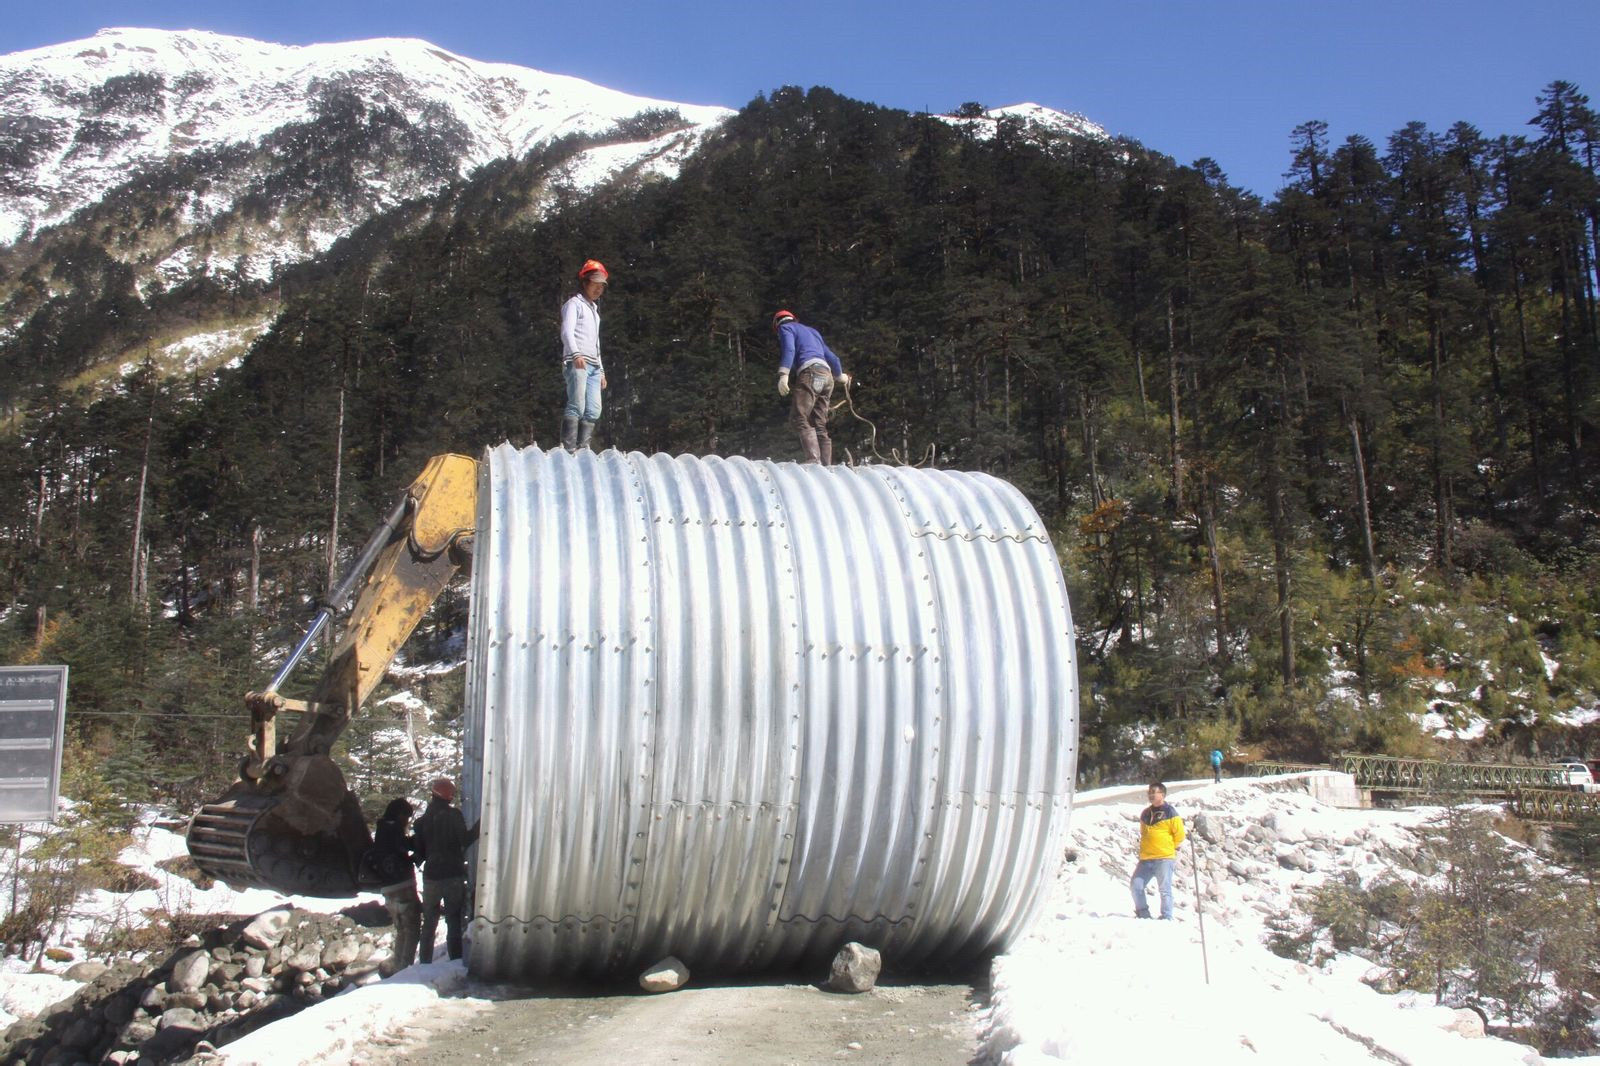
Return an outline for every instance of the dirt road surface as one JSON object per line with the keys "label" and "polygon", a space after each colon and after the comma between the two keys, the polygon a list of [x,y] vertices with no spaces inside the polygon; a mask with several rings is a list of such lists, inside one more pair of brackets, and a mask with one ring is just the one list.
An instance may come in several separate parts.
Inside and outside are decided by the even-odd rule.
{"label": "dirt road surface", "polygon": [[580,990],[471,985],[464,994],[488,1004],[467,1010],[468,1000],[416,1020],[386,1046],[371,1046],[354,1061],[362,1066],[433,1066],[464,1063],[715,1064],[746,1066],[847,1062],[959,1066],[977,1061],[977,1011],[986,1004],[987,967],[981,973],[938,984],[885,983],[865,994],[839,994],[816,985],[765,981],[691,985],[672,993],[650,995],[622,986]]}

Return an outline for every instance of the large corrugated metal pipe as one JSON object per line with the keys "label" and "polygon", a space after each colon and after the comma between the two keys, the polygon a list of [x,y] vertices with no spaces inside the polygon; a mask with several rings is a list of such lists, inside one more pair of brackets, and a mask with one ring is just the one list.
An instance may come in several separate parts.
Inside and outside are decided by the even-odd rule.
{"label": "large corrugated metal pipe", "polygon": [[465,798],[468,820],[482,817],[475,861],[469,968],[485,978],[629,970],[673,954],[700,971],[770,970],[827,958],[849,939],[881,948],[890,967],[960,965],[1006,946],[1030,921],[1060,860],[1075,771],[1077,702],[1073,628],[1063,573],[1040,518],[1017,489],[988,475],[879,466],[821,468],[743,459],[511,449],[491,449],[481,467],[469,650]]}

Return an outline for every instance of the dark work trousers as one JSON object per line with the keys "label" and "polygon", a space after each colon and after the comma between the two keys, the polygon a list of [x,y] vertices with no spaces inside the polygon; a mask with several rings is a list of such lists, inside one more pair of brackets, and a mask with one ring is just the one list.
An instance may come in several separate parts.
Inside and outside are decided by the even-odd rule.
{"label": "dark work trousers", "polygon": [[829,416],[833,378],[828,366],[817,364],[801,370],[791,391],[792,405],[791,423],[798,434],[808,462],[832,465],[832,445],[827,426]]}
{"label": "dark work trousers", "polygon": [[394,928],[394,946],[390,968],[391,972],[396,972],[413,964],[416,960],[419,938],[421,907],[414,882],[384,889],[385,900]]}
{"label": "dark work trousers", "polygon": [[445,919],[448,956],[450,960],[461,959],[463,952],[462,935],[467,887],[465,879],[433,881],[425,878],[423,883],[420,954],[420,960],[425,963],[432,962],[438,922],[441,910]]}

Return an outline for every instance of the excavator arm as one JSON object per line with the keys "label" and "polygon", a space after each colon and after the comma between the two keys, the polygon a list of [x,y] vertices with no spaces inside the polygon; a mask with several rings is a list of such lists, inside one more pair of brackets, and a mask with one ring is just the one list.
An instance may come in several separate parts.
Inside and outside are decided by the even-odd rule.
{"label": "excavator arm", "polygon": [[[319,610],[304,636],[264,690],[245,695],[252,731],[250,750],[241,762],[239,781],[193,817],[186,840],[199,869],[234,886],[263,887],[290,894],[332,897],[352,896],[362,888],[358,866],[372,839],[357,800],[331,756],[332,746],[382,678],[385,670],[457,571],[469,562],[475,524],[478,463],[469,457],[445,454],[429,461]],[[307,701],[288,700],[277,691],[359,583],[362,590],[321,676]],[[280,743],[276,723],[282,712],[300,712],[298,726]]]}

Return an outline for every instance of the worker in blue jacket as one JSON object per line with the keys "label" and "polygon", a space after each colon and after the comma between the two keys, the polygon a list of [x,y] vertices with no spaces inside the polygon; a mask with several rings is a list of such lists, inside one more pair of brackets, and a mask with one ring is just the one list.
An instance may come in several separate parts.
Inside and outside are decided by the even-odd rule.
{"label": "worker in blue jacket", "polygon": [[[831,411],[831,394],[835,384],[844,387],[850,382],[837,356],[829,348],[818,331],[797,321],[793,313],[787,310],[779,310],[773,315],[772,326],[778,337],[781,355],[778,388],[779,396],[792,397],[791,423],[798,434],[808,463],[832,464],[832,445],[826,425]],[[791,387],[791,370],[796,377]]]}

